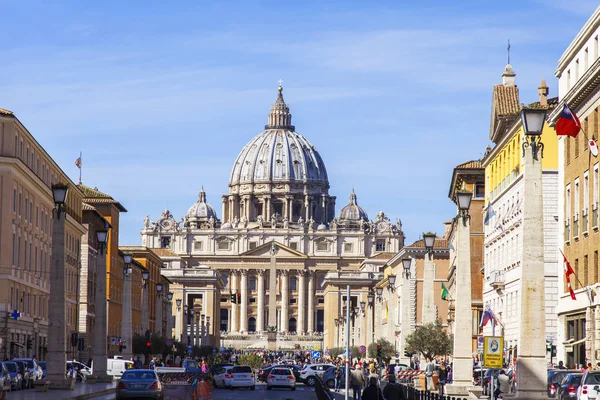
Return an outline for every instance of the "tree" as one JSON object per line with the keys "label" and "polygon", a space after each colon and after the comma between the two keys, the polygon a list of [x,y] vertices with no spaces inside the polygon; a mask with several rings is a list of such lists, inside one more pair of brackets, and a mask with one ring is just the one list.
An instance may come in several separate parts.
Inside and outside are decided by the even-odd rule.
{"label": "tree", "polygon": [[388,364],[391,358],[395,356],[395,350],[394,345],[390,342],[383,338],[381,338],[376,341],[372,343],[368,347],[368,356],[371,358],[377,358],[377,345],[381,346],[382,359]]}
{"label": "tree", "polygon": [[255,354],[248,354],[246,355],[241,355],[238,359],[238,363],[241,365],[248,365],[255,371],[259,370],[262,366],[263,366],[264,362],[263,358]]}
{"label": "tree", "polygon": [[344,354],[345,349],[341,347],[335,347],[330,350],[330,354],[331,358],[335,360],[339,355]]}
{"label": "tree", "polygon": [[420,326],[418,326],[414,332],[407,336],[405,349],[411,353],[421,353],[424,357],[434,358],[439,356],[443,356],[451,354],[453,350],[453,337],[445,331],[440,322],[436,321],[435,323],[430,323]]}

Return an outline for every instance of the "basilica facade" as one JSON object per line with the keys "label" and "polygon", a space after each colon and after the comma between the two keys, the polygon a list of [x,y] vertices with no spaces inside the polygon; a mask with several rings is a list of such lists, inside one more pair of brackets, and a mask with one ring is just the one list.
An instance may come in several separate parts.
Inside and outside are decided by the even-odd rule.
{"label": "basilica facade", "polygon": [[278,331],[279,348],[308,347],[306,343],[327,343],[328,327],[325,311],[331,301],[337,310],[340,299],[324,295],[333,292],[325,276],[334,273],[359,272],[366,259],[398,253],[405,243],[400,221],[393,222],[381,211],[372,221],[360,206],[355,191],[350,189],[348,202],[336,215],[336,197],[329,195],[330,186],[325,164],[315,146],[295,130],[289,108],[279,86],[276,102],[272,105],[264,131],[255,136],[242,150],[234,162],[228,185],[229,191],[222,199],[220,216],[207,201],[204,189],[200,190],[197,200],[180,220],[167,209],[153,222],[147,216],[141,233],[142,245],[157,250],[163,261],[163,275],[172,280],[174,325],[173,337],[194,344],[217,344],[242,348],[264,348],[264,332]]}

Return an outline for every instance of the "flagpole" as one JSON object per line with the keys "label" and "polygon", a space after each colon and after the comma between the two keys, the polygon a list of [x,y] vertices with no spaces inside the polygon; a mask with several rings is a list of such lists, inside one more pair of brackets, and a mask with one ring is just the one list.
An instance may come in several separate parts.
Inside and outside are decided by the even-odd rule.
{"label": "flagpole", "polygon": [[82,153],[80,150],[80,159],[79,176],[79,184],[82,184]]}

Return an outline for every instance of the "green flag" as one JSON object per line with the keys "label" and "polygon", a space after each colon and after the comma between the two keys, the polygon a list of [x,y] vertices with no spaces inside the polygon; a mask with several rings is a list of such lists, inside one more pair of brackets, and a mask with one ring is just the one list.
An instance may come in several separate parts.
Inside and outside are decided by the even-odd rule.
{"label": "green flag", "polygon": [[445,283],[442,283],[441,290],[441,299],[447,301],[448,301],[449,292],[448,291],[444,284]]}

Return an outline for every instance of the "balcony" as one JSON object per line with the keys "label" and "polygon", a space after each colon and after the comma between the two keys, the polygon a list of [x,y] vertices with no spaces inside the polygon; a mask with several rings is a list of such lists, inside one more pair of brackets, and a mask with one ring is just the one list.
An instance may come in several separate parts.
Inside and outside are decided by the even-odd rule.
{"label": "balcony", "polygon": [[505,276],[504,271],[492,271],[489,276],[488,279],[489,283],[495,290],[499,292],[503,290],[505,287]]}

